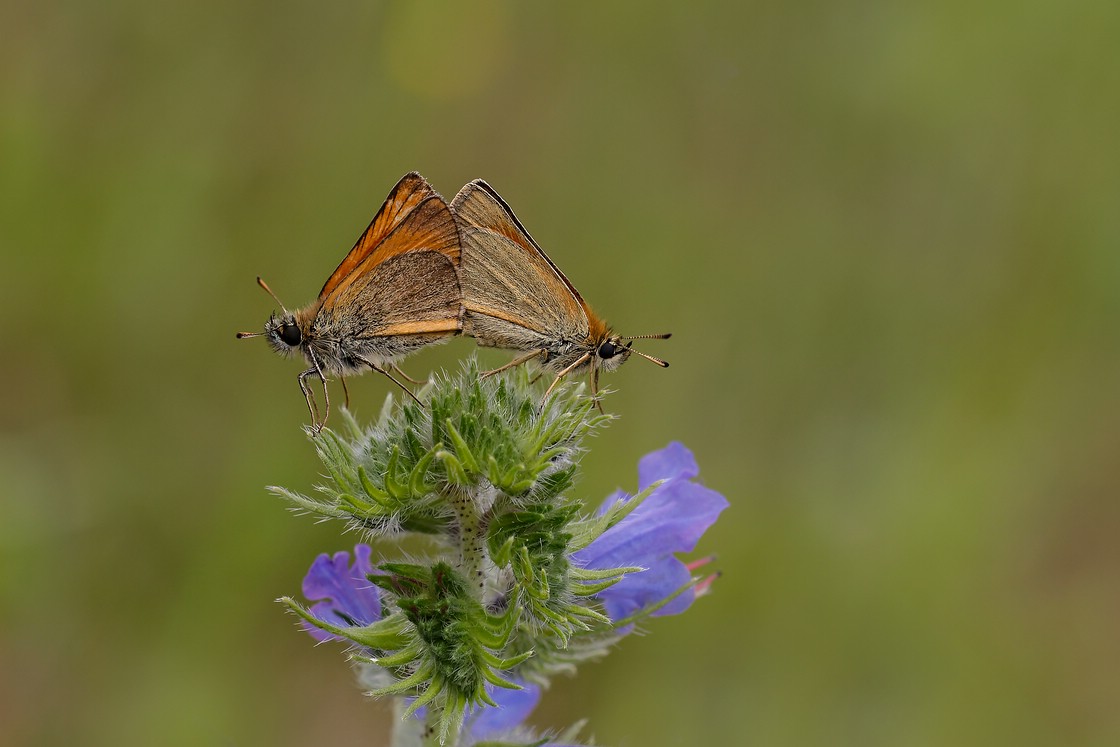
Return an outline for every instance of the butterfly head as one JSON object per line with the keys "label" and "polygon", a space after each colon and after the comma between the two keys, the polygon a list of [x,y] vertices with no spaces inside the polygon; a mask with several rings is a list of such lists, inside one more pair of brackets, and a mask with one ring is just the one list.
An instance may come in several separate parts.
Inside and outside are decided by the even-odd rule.
{"label": "butterfly head", "polygon": [[619,336],[611,336],[601,341],[594,353],[598,369],[605,371],[614,371],[626,361],[632,352],[631,348],[632,342],[625,345]]}
{"label": "butterfly head", "polygon": [[293,314],[286,312],[280,316],[273,314],[265,324],[264,334],[273,350],[285,356],[298,349],[303,342],[304,336]]}
{"label": "butterfly head", "polygon": [[286,356],[290,354],[306,342],[307,334],[307,315],[306,310],[301,310],[294,313],[288,311],[262,279],[258,277],[256,282],[280,304],[283,311],[279,317],[274,312],[265,324],[263,332],[240,332],[236,335],[240,339],[264,336],[270,345],[276,352]]}
{"label": "butterfly head", "polygon": [[605,371],[613,371],[626,361],[632,353],[648,360],[662,367],[668,367],[668,363],[663,360],[632,349],[634,339],[667,339],[670,334],[660,334],[658,335],[647,335],[632,337],[625,337],[614,335],[608,335],[598,345],[594,353],[596,368]]}

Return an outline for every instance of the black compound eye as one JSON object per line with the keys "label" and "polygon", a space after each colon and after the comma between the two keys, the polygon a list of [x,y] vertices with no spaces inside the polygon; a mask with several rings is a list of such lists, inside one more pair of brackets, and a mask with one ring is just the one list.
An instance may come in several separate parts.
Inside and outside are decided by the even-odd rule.
{"label": "black compound eye", "polygon": [[601,344],[598,350],[598,356],[603,359],[608,359],[618,354],[621,348],[611,341],[607,340]]}
{"label": "black compound eye", "polygon": [[300,330],[295,324],[287,323],[279,327],[278,334],[281,340],[286,344],[293,347],[297,346],[301,343],[302,337]]}

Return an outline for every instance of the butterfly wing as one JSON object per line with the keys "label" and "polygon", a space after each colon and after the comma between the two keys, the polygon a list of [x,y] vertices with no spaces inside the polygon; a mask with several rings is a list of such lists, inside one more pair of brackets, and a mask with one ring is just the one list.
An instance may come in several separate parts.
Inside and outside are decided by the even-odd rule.
{"label": "butterfly wing", "polygon": [[[454,334],[461,328],[461,293],[456,268],[461,258],[458,229],[446,202],[434,192],[408,211],[322,300],[316,323],[335,330],[339,337],[355,340],[403,335]],[[367,234],[378,226],[376,218]]]}
{"label": "butterfly wing", "polygon": [[528,350],[537,347],[551,347],[548,343],[560,340],[583,340],[588,336],[589,310],[577,291],[531,237],[502,198],[484,180],[475,180],[463,188],[452,202],[451,209],[460,225],[462,256],[460,271],[464,307],[471,332],[482,345]]}
{"label": "butterfly wing", "polygon": [[383,205],[351,250],[325,283],[319,295],[320,300],[326,298],[360,264],[369,257],[395,228],[413,211],[426,200],[439,196],[423,176],[414,171],[404,175],[390,192]]}

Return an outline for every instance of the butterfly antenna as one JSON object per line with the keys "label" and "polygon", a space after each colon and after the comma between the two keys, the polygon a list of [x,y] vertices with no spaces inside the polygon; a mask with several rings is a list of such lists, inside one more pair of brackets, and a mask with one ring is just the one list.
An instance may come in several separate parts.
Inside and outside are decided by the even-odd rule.
{"label": "butterfly antenna", "polygon": [[660,334],[650,334],[635,336],[627,336],[623,338],[628,340],[626,347],[636,354],[664,368],[669,367],[669,363],[659,358],[643,353],[632,348],[632,344],[634,340],[649,339],[667,339],[671,337],[671,333],[664,333]]}
{"label": "butterfly antenna", "polygon": [[666,361],[653,356],[648,355],[636,350],[632,350],[633,353],[638,355],[658,365],[663,368],[669,367],[669,363]]}
{"label": "butterfly antenna", "polygon": [[264,290],[278,303],[285,315],[290,314],[286,308],[276,295],[259,275],[257,281],[258,285]]}
{"label": "butterfly antenna", "polygon": [[236,335],[237,339],[243,339],[255,337],[264,335],[264,332],[237,332]]}
{"label": "butterfly antenna", "polygon": [[[632,348],[632,341],[625,346],[631,352],[656,364],[664,368],[669,367],[669,363],[664,360],[641,352]],[[655,339],[662,339],[656,336],[651,336]],[[636,339],[644,339],[642,338],[633,338]]]}

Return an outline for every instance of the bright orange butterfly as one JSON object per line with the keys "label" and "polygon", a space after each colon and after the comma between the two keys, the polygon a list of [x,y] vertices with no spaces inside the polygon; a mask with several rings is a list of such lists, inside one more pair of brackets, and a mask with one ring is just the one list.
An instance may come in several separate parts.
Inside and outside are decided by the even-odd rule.
{"label": "bright orange butterfly", "polygon": [[[290,313],[259,277],[258,282],[283,308],[282,316],[272,315],[259,333],[238,333],[238,338],[264,336],[278,353],[289,356],[298,349],[311,367],[297,377],[315,425],[321,429],[329,414],[328,375],[343,377],[371,370],[381,372],[415,398],[389,371],[400,359],[426,345],[441,342],[462,331],[461,291],[458,276],[460,245],[456,224],[447,204],[422,176],[412,171],[397,183],[365,232],[323,286],[315,303]],[[321,421],[307,378],[317,375],[324,385],[325,408]]]}

